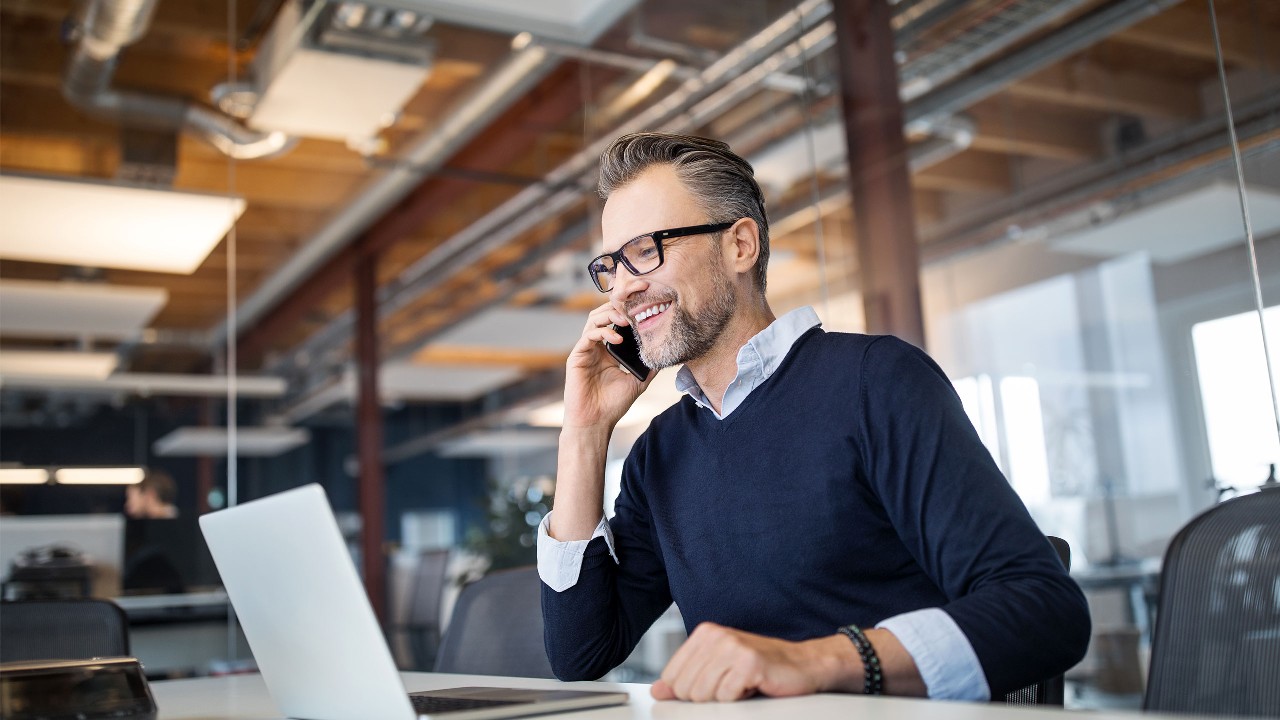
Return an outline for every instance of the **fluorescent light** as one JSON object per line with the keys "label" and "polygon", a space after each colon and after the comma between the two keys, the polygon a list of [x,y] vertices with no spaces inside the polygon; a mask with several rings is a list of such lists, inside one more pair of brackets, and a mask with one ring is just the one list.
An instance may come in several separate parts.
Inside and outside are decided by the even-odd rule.
{"label": "fluorescent light", "polygon": [[[100,380],[60,377],[0,376],[0,387],[68,390],[85,393],[113,394],[127,392],[156,396],[218,397],[227,395],[229,379],[224,375],[168,374],[164,373],[119,373]],[[236,376],[236,394],[242,398],[274,398],[284,396],[288,383],[282,378],[267,376]]]}
{"label": "fluorescent light", "polygon": [[54,473],[55,481],[60,484],[115,485],[126,485],[137,484],[143,480],[145,473],[142,467],[84,467],[82,468],[59,468]]}
{"label": "fluorescent light", "polygon": [[162,288],[113,286],[99,283],[30,281],[5,279],[0,285],[0,331],[7,336],[50,338],[79,338],[84,337],[119,340],[130,340],[137,337],[168,300],[168,291]]}
{"label": "fluorescent light", "polygon": [[44,484],[48,482],[49,477],[49,473],[46,469],[40,468],[5,468],[0,470],[0,484]]}
{"label": "fluorescent light", "polygon": [[0,213],[6,220],[0,227],[0,257],[18,260],[189,274],[199,267],[244,210],[245,202],[242,198],[117,185],[104,183],[21,176],[0,176]]}
{"label": "fluorescent light", "polygon": [[[228,430],[224,427],[183,427],[175,430],[153,443],[153,451],[159,456],[225,456],[229,447]],[[236,428],[236,447],[238,456],[276,456],[309,442],[310,436],[308,429],[287,427],[242,427]]]}
{"label": "fluorescent light", "polygon": [[7,350],[0,353],[0,376],[54,377],[101,380],[109,376],[116,369],[118,358],[113,352],[80,352]]}

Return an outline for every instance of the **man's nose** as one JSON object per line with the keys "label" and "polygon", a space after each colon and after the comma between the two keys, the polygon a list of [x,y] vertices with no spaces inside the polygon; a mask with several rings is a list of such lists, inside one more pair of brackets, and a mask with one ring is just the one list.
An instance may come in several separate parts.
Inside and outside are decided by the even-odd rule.
{"label": "man's nose", "polygon": [[642,290],[648,285],[644,277],[632,274],[624,264],[619,263],[615,269],[613,285],[609,293],[610,299],[616,302],[624,301],[633,294]]}

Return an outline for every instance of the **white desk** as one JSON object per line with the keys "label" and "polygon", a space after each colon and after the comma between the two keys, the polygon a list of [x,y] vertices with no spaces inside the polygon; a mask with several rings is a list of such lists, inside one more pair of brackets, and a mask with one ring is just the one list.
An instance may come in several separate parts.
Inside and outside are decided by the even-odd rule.
{"label": "white desk", "polygon": [[[1119,712],[1082,714],[1055,709],[1030,709],[993,705],[830,694],[787,699],[756,699],[730,704],[698,704],[678,702],[656,702],[649,696],[649,686],[634,684],[580,683],[565,684],[547,680],[422,673],[402,673],[407,691],[416,691],[478,685],[539,688],[577,686],[587,689],[621,689],[629,693],[631,700],[627,705],[568,713],[556,717],[575,720],[857,720],[1012,720],[1019,718],[1046,720],[1152,720],[1161,716]],[[159,709],[159,720],[269,720],[280,718],[259,675],[236,676],[155,682],[151,684]],[[1173,720],[1187,720],[1186,716],[1165,716]]]}

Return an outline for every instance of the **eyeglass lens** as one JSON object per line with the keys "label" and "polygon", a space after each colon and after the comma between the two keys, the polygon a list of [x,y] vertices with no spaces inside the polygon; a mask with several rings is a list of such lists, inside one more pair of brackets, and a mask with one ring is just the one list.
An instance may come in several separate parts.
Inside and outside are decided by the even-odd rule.
{"label": "eyeglass lens", "polygon": [[[636,275],[642,275],[652,271],[661,265],[661,254],[653,237],[645,235],[631,240],[620,249],[620,258],[629,271]],[[616,263],[613,255],[600,256],[590,267],[591,274],[598,287],[607,292],[612,288],[616,275]]]}

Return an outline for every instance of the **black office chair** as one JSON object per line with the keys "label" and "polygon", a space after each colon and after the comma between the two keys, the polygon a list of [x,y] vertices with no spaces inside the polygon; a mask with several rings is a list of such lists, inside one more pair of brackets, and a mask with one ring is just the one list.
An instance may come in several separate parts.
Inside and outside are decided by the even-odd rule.
{"label": "black office chair", "polygon": [[[1064,703],[1064,678],[1061,674],[1042,682],[1036,683],[1006,695],[1003,702],[1012,705],[1046,705],[1062,707]],[[1069,544],[1061,538],[1053,536],[1047,536],[1048,540],[1057,552],[1065,569],[1070,571],[1071,563],[1071,553]]]}
{"label": "black office chair", "polygon": [[452,618],[442,641],[435,668],[436,672],[547,678],[554,678],[544,646],[540,580],[535,565],[492,573],[463,588],[453,611]]}
{"label": "black office chair", "polygon": [[1276,682],[1280,659],[1280,489],[1273,488],[1225,501],[1193,519],[1175,535],[1165,555],[1144,708],[1151,711],[1273,717],[1280,716],[1280,682]]}
{"label": "black office chair", "polygon": [[441,639],[441,621],[442,599],[450,553],[448,549],[422,551],[419,556],[414,575],[411,597],[404,629],[407,635],[411,657],[414,669],[429,669],[434,666]]}
{"label": "black office chair", "polygon": [[121,608],[108,599],[63,599],[7,601],[0,603],[0,662],[126,656],[130,655],[127,619]]}

